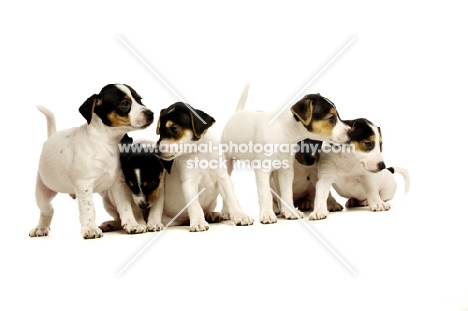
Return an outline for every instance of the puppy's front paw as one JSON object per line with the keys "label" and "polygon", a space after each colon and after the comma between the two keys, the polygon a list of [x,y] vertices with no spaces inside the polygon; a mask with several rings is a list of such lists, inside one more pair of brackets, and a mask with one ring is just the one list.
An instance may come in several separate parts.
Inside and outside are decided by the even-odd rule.
{"label": "puppy's front paw", "polygon": [[147,229],[146,225],[136,223],[134,224],[126,224],[123,226],[127,233],[130,234],[136,234],[145,233]]}
{"label": "puppy's front paw", "polygon": [[275,214],[271,211],[267,211],[269,212],[260,212],[260,222],[263,224],[272,224],[277,222],[277,218]]}
{"label": "puppy's front paw", "polygon": [[150,222],[147,226],[147,231],[150,232],[154,232],[163,230],[165,226],[161,223],[155,224],[150,224]]}
{"label": "puppy's front paw", "polygon": [[244,213],[236,213],[238,214],[231,215],[230,220],[231,220],[238,226],[245,226],[252,225],[254,222],[254,220],[246,214]]}
{"label": "puppy's front paw", "polygon": [[225,216],[220,213],[216,212],[206,212],[205,215],[205,220],[209,223],[218,223],[224,220],[226,218],[224,218]]}
{"label": "puppy's front paw", "polygon": [[117,221],[113,220],[111,221],[107,221],[102,223],[99,227],[103,232],[108,232],[115,231],[123,229],[122,228],[120,221]]}
{"label": "puppy's front paw", "polygon": [[103,234],[100,228],[96,226],[82,226],[81,230],[83,238],[86,239],[102,238]]}
{"label": "puppy's front paw", "polygon": [[327,217],[328,213],[328,211],[312,211],[309,216],[309,220],[316,220],[325,219]]}
{"label": "puppy's front paw", "polygon": [[46,227],[36,227],[30,231],[29,234],[30,237],[39,237],[46,236],[50,233],[49,232],[50,229]]}
{"label": "puppy's front paw", "polygon": [[304,214],[300,211],[296,209],[293,213],[288,207],[283,213],[285,218],[288,219],[294,219],[303,218]]}
{"label": "puppy's front paw", "polygon": [[191,232],[198,232],[207,231],[209,228],[209,224],[207,222],[203,222],[201,223],[193,224],[190,225],[189,230]]}
{"label": "puppy's front paw", "polygon": [[386,202],[377,202],[373,203],[370,203],[369,206],[372,211],[386,211],[390,209],[390,204]]}

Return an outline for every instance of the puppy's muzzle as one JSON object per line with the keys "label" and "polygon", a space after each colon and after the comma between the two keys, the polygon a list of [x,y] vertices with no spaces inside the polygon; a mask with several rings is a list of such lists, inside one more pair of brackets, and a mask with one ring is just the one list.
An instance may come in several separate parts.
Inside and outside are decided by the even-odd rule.
{"label": "puppy's muzzle", "polygon": [[138,203],[138,205],[140,208],[141,209],[145,209],[149,207],[149,203],[142,201]]}

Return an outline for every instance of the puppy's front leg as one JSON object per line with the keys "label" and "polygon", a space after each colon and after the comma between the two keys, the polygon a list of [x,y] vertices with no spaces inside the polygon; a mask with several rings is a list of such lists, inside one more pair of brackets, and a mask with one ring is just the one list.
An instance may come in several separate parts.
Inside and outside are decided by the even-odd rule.
{"label": "puppy's front leg", "polygon": [[86,239],[99,238],[103,236],[102,232],[100,228],[96,226],[95,219],[95,209],[93,199],[93,190],[92,186],[86,183],[77,183],[75,186],[75,193],[77,201],[78,201],[81,227],[82,236]]}
{"label": "puppy's front leg", "polygon": [[165,194],[164,181],[166,173],[164,171],[162,180],[160,182],[159,191],[159,195],[154,204],[151,208],[148,216],[147,227],[147,231],[151,232],[163,230],[164,229],[164,225],[162,221],[162,216],[164,208]]}
{"label": "puppy's front leg", "polygon": [[223,218],[232,220],[237,226],[252,225],[254,220],[242,211],[234,192],[234,187],[230,178],[227,172],[220,171],[219,176],[219,187],[220,193],[223,199],[223,207],[221,213],[222,215],[227,215],[227,217],[223,216]]}
{"label": "puppy's front leg", "polygon": [[363,188],[366,195],[367,204],[372,211],[386,211],[390,209],[390,204],[382,200],[380,196],[378,186],[381,183],[376,172],[371,174],[367,174],[360,178],[360,182]]}
{"label": "puppy's front leg", "polygon": [[327,201],[330,192],[330,188],[335,178],[331,175],[325,174],[327,175],[322,175],[316,184],[316,194],[314,202],[314,211],[309,214],[309,220],[317,220],[324,219],[328,216]]}
{"label": "puppy's front leg", "polygon": [[273,199],[272,194],[270,190],[270,172],[266,172],[261,169],[255,169],[255,174],[257,186],[258,201],[260,208],[260,222],[264,224],[269,224],[277,222],[277,218],[273,210]]}
{"label": "puppy's front leg", "polygon": [[187,208],[189,216],[190,221],[189,232],[198,232],[205,231],[209,229],[209,225],[205,219],[203,210],[199,202],[198,197],[198,184],[193,180],[189,179],[182,182],[182,190],[186,204],[190,203]]}
{"label": "puppy's front leg", "polygon": [[292,167],[291,168],[279,170],[278,173],[278,179],[280,191],[281,199],[283,202],[281,205],[283,215],[287,219],[294,219],[303,218],[303,213],[294,207],[293,197],[293,193],[292,186],[293,188],[294,171]]}
{"label": "puppy's front leg", "polygon": [[135,215],[133,210],[136,205],[131,203],[133,202],[130,189],[128,187],[123,181],[119,180],[112,186],[110,190],[118,212],[119,212],[122,227],[130,234],[135,234],[142,233],[146,232],[146,225],[141,214],[141,211],[135,208],[135,213],[139,213],[138,219],[135,218]]}

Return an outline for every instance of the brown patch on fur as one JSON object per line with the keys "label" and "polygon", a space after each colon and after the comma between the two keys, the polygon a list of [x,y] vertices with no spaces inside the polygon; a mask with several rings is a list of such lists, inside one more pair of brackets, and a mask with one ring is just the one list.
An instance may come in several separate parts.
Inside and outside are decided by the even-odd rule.
{"label": "brown patch on fur", "polygon": [[327,119],[318,120],[314,121],[314,119],[311,123],[310,129],[307,129],[313,133],[320,134],[325,137],[330,137],[335,126],[335,124],[330,123],[329,118],[325,118]]}
{"label": "brown patch on fur", "polygon": [[159,178],[160,182],[159,186],[148,195],[148,200],[147,200],[150,205],[151,205],[156,201],[160,194],[160,186],[163,181],[164,172],[162,172],[159,174]]}
{"label": "brown patch on fur", "polygon": [[131,122],[129,116],[121,116],[116,113],[116,112],[112,112],[107,115],[112,127],[126,126],[130,126],[131,124]]}
{"label": "brown patch on fur", "polygon": [[[358,151],[365,152],[369,152],[370,150],[369,148],[365,146],[365,142],[368,141],[370,141],[374,143],[374,146],[376,142],[375,135],[371,135],[368,139],[360,141],[351,141],[350,144],[354,145],[355,150]],[[375,146],[374,147],[375,149]]]}

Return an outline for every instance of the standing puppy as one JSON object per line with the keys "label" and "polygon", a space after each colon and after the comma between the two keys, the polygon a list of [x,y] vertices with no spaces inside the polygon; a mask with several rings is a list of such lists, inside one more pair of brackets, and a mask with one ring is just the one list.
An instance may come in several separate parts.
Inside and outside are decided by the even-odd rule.
{"label": "standing puppy", "polygon": [[314,205],[314,211],[309,215],[310,220],[325,219],[328,213],[326,202],[329,190],[332,185],[339,195],[349,199],[345,206],[350,207],[368,205],[372,211],[384,211],[390,208],[388,200],[392,199],[396,191],[396,183],[392,175],[394,171],[401,173],[405,181],[405,194],[409,188],[409,175],[407,171],[401,168],[386,168],[382,154],[382,137],[380,128],[365,119],[355,119],[357,120],[344,121],[351,127],[349,144],[353,147],[350,151],[322,153],[318,165],[319,180],[316,185],[316,195]]}
{"label": "standing puppy", "polygon": [[[324,142],[309,139],[305,139],[297,144],[298,150],[295,155],[293,189],[293,198],[294,206],[298,208],[301,211],[309,211],[314,209],[314,202],[316,190],[315,188],[318,180],[318,162],[320,158],[321,147]],[[327,207],[328,211],[341,211],[343,208],[329,192],[327,200]],[[277,192],[279,191],[278,186],[277,174],[273,171],[271,182],[271,187]],[[273,199],[273,206],[275,214],[279,214],[281,210],[280,206],[281,202],[275,197]]]}
{"label": "standing puppy", "polygon": [[[276,120],[274,112],[244,111],[249,85],[247,84],[239,101],[237,111],[226,124],[220,141],[226,145],[234,145],[238,146],[249,143],[262,146],[295,146],[297,142],[307,138],[342,143],[349,140],[348,132],[350,128],[340,120],[336,107],[332,102],[318,94],[306,95],[289,109],[279,114]],[[286,219],[293,219],[304,216],[301,212],[293,212],[289,207],[294,207],[292,189],[294,170],[293,166],[294,160],[294,154],[289,147],[288,151],[280,150],[271,154],[256,152],[241,152],[241,148],[231,148],[225,153],[229,174],[233,171],[233,160],[261,161],[263,163],[286,163],[287,165],[276,168],[268,167],[254,168],[256,180],[261,223],[277,223],[277,218],[273,210],[273,200],[270,188],[270,180],[272,172],[276,170],[279,190],[279,194],[284,201],[282,211]]]}
{"label": "standing puppy", "polygon": [[[251,225],[254,221],[241,210],[233,188],[232,182],[226,168],[220,160],[218,139],[208,129],[216,122],[211,116],[184,103],[178,102],[161,111],[157,128],[157,134],[160,135],[159,144],[160,157],[164,160],[174,160],[170,173],[165,176],[165,199],[163,219],[156,220],[166,224],[170,221],[186,207],[188,211],[183,211],[174,221],[173,225],[189,223],[191,232],[208,230],[209,226],[205,218],[214,222],[226,219],[232,220],[236,225]],[[215,211],[217,200],[219,194],[221,194],[223,201],[222,216]]]}
{"label": "standing puppy", "polygon": [[100,193],[103,198],[104,204],[110,204],[116,207],[122,219],[122,226],[130,233],[140,233],[145,231],[146,227],[136,221],[131,209],[131,194],[124,182],[119,162],[119,150],[118,145],[124,134],[130,131],[147,128],[153,121],[153,112],[144,106],[139,95],[130,86],[122,84],[110,84],[102,88],[101,92],[90,97],[80,106],[79,111],[88,122],[81,126],[56,132],[55,120],[53,114],[45,108],[39,106],[38,109],[46,116],[48,125],[48,140],[44,143],[39,163],[36,186],[36,201],[40,211],[39,224],[28,234],[32,237],[48,235],[52,218],[54,212],[51,202],[58,192],[76,195],[78,202],[82,235],[85,239],[102,237],[102,230],[95,225],[95,210],[93,200],[93,193]]}

